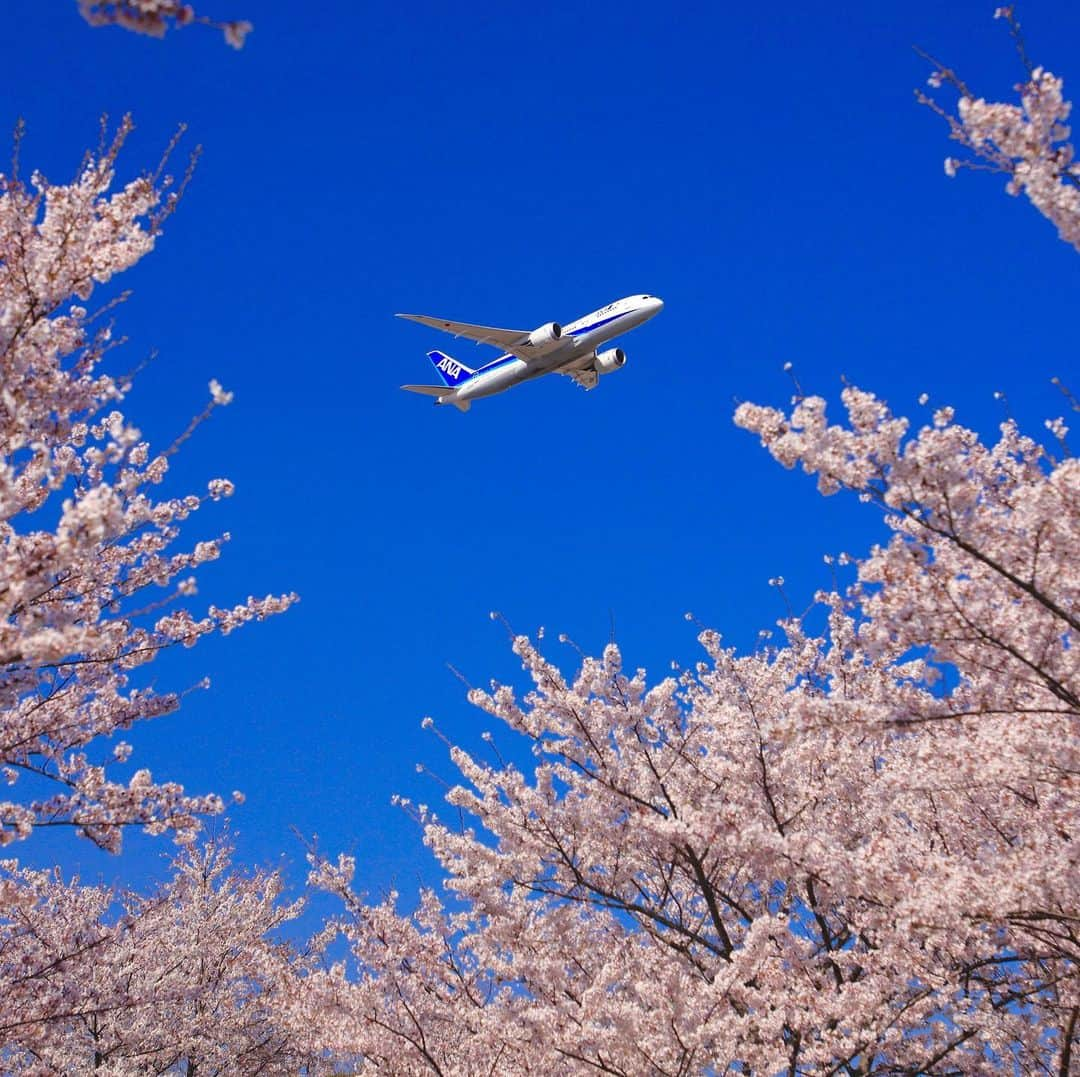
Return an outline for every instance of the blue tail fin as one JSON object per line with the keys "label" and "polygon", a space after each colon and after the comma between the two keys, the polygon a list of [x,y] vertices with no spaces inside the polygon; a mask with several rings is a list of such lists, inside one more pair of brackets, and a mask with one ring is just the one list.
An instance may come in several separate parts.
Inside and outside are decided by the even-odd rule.
{"label": "blue tail fin", "polygon": [[456,387],[473,377],[476,371],[464,365],[441,351],[435,350],[428,353],[428,357],[434,366],[442,381],[449,387]]}

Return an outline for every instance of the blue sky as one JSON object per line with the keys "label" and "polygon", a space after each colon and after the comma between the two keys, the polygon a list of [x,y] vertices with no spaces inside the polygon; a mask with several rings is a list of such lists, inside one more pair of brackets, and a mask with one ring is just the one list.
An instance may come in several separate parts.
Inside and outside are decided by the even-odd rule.
{"label": "blue sky", "polygon": [[[163,659],[152,671],[160,687],[182,687],[210,674],[212,690],[189,697],[180,713],[132,733],[134,760],[197,791],[244,789],[248,801],[232,814],[244,859],[267,864],[285,852],[298,881],[301,855],[291,827],[357,854],[371,890],[435,878],[413,823],[388,803],[393,792],[436,803],[440,786],[413,770],[418,761],[449,778],[443,747],[419,726],[424,714],[471,748],[490,723],[466,704],[448,661],[474,683],[522,677],[490,609],[524,632],[542,625],[596,652],[614,627],[628,663],[662,674],[699,656],[687,610],[747,649],[784,611],[767,578],[782,573],[798,607],[828,580],[823,553],[863,550],[884,533],[869,509],[842,498],[819,499],[807,477],[782,471],[730,420],[736,398],[783,404],[792,392],[781,365],[792,360],[805,389],[837,397],[842,375],[913,414],[923,390],[984,432],[1000,419],[999,388],[1029,429],[1062,410],[1048,378],[1075,370],[1078,258],[1026,203],[1004,196],[1000,177],[942,175],[949,144],[941,122],[911,99],[927,73],[913,43],[946,59],[988,97],[1005,97],[1022,73],[992,2],[732,5],[688,4],[409,5],[202,0],[208,14],[249,18],[257,28],[239,54],[209,31],[185,30],[162,42],[83,25],[72,0],[8,0],[3,41],[7,121],[27,120],[23,161],[60,180],[96,140],[98,115],[134,112],[138,128],[124,159],[129,172],[151,165],[181,120],[205,152],[192,187],[154,255],[121,281],[136,291],[120,318],[131,363],[156,348],[160,359],[141,375],[126,410],[162,446],[202,405],[211,376],[237,394],[177,459],[176,491],[226,474],[239,492],[194,521],[190,541],[227,529],[235,536],[224,559],[203,574],[201,599],[222,604],[269,591],[298,590],[303,602],[283,618]],[[638,291],[664,297],[664,313],[623,340],[630,362],[590,394],[552,377],[457,414],[396,388],[431,378],[424,351],[441,346],[465,361],[496,354],[391,318],[403,310],[519,328],[566,320]],[[25,843],[17,853],[97,877],[139,879],[155,868],[163,843],[139,838],[116,860],[67,835]],[[1021,11],[1034,58],[1079,81],[1080,8],[1032,0]]]}

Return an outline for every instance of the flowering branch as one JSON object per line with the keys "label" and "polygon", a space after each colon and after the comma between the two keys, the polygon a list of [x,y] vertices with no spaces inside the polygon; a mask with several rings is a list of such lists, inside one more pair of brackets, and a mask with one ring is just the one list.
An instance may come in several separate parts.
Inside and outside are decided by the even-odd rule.
{"label": "flowering branch", "polygon": [[945,173],[951,177],[961,168],[989,170],[1010,176],[1005,190],[1011,195],[1025,194],[1035,207],[1057,226],[1060,238],[1080,251],[1080,165],[1076,161],[1067,121],[1072,105],[1063,98],[1063,81],[1030,61],[1012,6],[998,8],[994,16],[1007,22],[1028,75],[1027,82],[1018,86],[1021,106],[989,102],[975,95],[955,71],[920,50],[916,50],[935,68],[927,81],[934,90],[948,84],[959,94],[955,115],[923,91],[916,91],[916,99],[943,118],[949,125],[950,137],[968,150],[972,159],[945,158]]}
{"label": "flowering branch", "polygon": [[192,5],[175,0],[77,0],[81,16],[92,26],[116,25],[134,32],[159,38],[164,37],[169,28],[198,24],[221,30],[227,43],[235,49],[243,48],[246,37],[254,28],[250,22],[243,20],[218,21],[196,13]]}

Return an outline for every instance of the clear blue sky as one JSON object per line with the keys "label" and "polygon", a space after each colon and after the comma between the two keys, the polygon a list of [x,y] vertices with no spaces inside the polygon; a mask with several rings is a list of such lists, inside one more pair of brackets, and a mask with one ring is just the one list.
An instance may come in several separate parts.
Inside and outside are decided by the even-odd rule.
{"label": "clear blue sky", "polygon": [[[1006,96],[1022,73],[992,1],[756,5],[576,3],[482,5],[201,0],[208,14],[252,19],[257,28],[240,54],[209,31],[186,29],[161,42],[82,24],[72,0],[8,0],[2,45],[6,123],[27,119],[24,163],[65,179],[96,136],[98,114],[133,111],[139,126],[124,160],[130,172],[151,164],[180,120],[206,149],[192,188],[154,255],[121,282],[136,291],[119,322],[131,339],[125,364],[157,349],[126,410],[162,446],[201,405],[213,376],[237,396],[185,450],[174,469],[178,491],[226,474],[239,492],[195,521],[190,541],[228,528],[235,541],[203,577],[201,600],[223,603],[270,591],[298,590],[303,603],[284,617],[159,661],[151,670],[161,688],[214,679],[177,714],[133,733],[134,760],[197,791],[244,789],[248,804],[232,813],[247,861],[301,860],[291,826],[358,855],[370,888],[434,877],[414,824],[388,803],[393,792],[436,803],[440,788],[413,770],[418,760],[449,777],[443,748],[419,723],[429,713],[451,737],[477,749],[488,720],[469,708],[448,661],[475,683],[522,676],[488,610],[499,609],[517,630],[566,632],[592,652],[608,641],[611,613],[628,662],[660,675],[699,656],[687,609],[745,648],[784,611],[767,578],[782,573],[798,606],[828,580],[823,553],[863,550],[883,532],[870,511],[845,499],[820,500],[807,477],[783,472],[731,420],[734,398],[784,404],[792,391],[781,364],[793,360],[804,387],[836,398],[842,374],[913,413],[922,390],[985,432],[999,419],[998,388],[1031,429],[1061,409],[1048,377],[1075,369],[1080,259],[1026,203],[1004,196],[1000,177],[943,175],[944,125],[911,99],[927,73],[913,43],[947,59],[988,96]],[[623,340],[630,362],[590,394],[552,377],[458,413],[398,391],[399,383],[430,380],[424,351],[437,345],[466,360],[491,353],[391,317],[407,310],[518,328],[571,318],[637,291],[663,296],[665,312]],[[1080,7],[1032,0],[1021,9],[1032,55],[1080,90]],[[116,861],[65,834],[20,845],[18,855],[110,878],[141,878],[165,846],[140,838]]]}

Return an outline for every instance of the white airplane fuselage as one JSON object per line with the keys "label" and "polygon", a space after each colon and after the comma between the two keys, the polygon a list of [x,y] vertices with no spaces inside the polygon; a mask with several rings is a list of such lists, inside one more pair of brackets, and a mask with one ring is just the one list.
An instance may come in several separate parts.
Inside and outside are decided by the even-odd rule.
{"label": "white airplane fuselage", "polygon": [[592,365],[602,345],[649,320],[663,308],[663,302],[656,297],[639,295],[618,300],[563,327],[559,345],[528,362],[507,353],[477,370],[475,376],[437,399],[437,404],[455,404],[495,395],[523,382],[552,372],[569,372]]}

